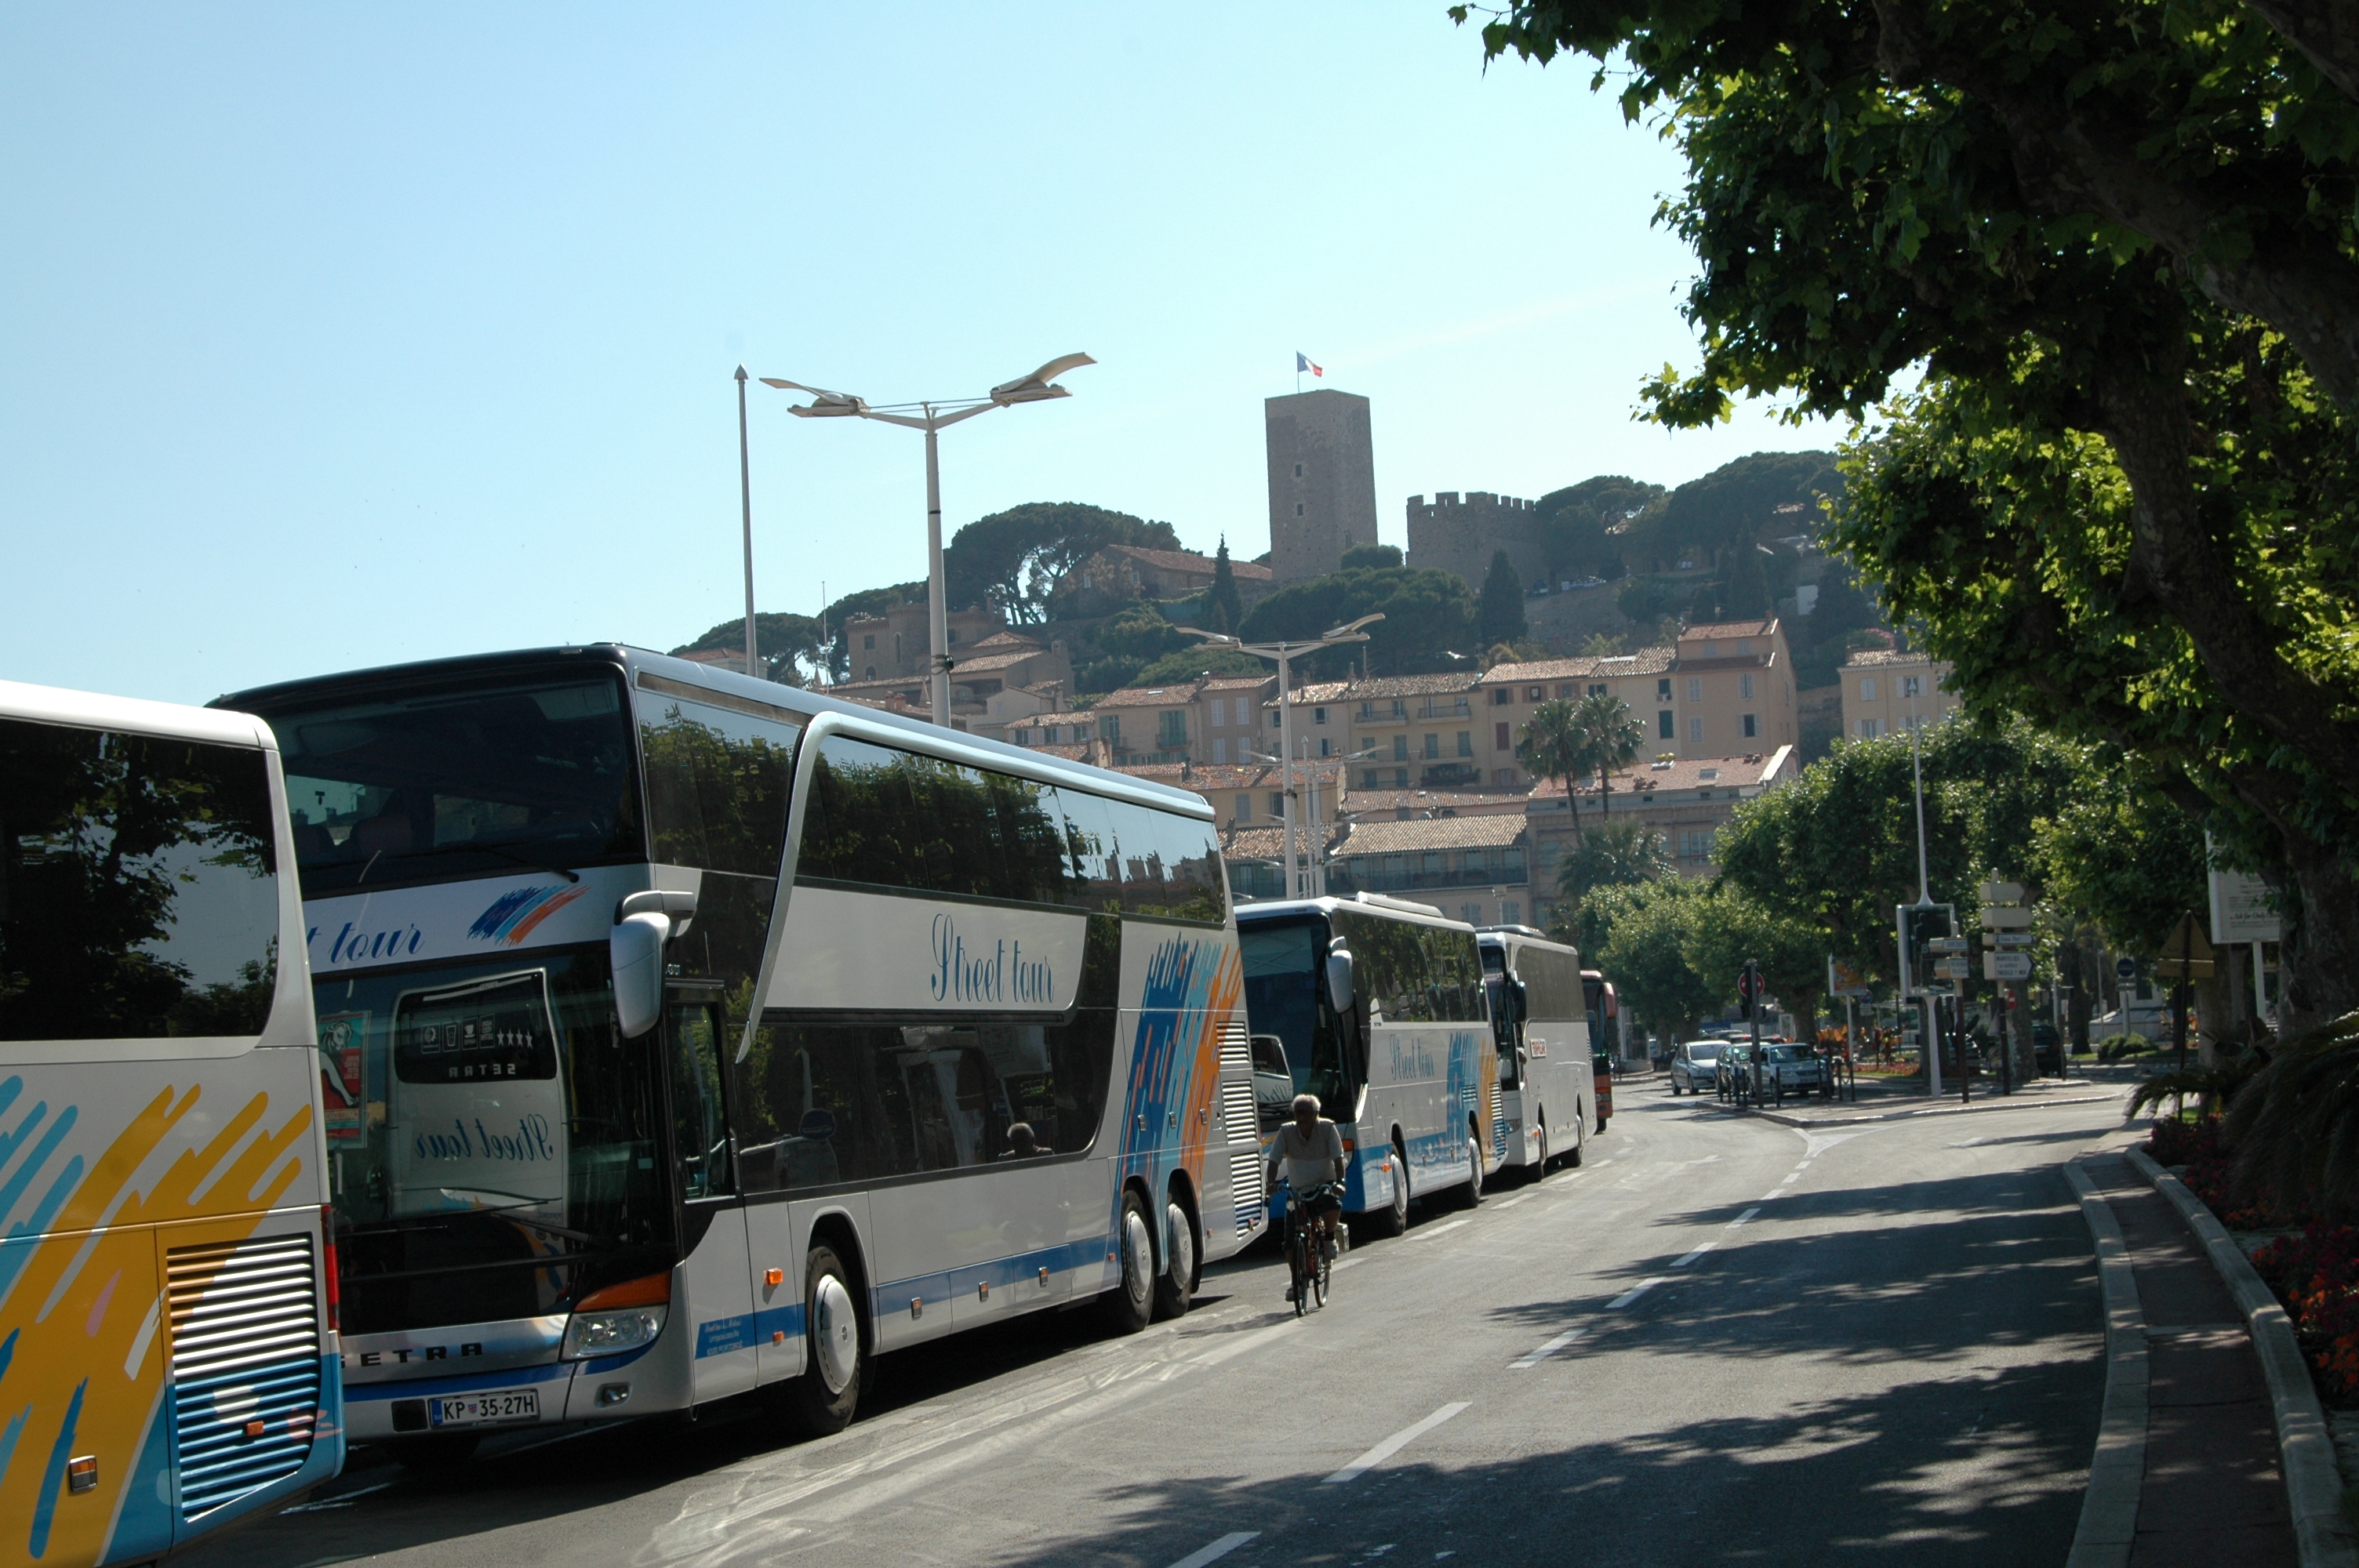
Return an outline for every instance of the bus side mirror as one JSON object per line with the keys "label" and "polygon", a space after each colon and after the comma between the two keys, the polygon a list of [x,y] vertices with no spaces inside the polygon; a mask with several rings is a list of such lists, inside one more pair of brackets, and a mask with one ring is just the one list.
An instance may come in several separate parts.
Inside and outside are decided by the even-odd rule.
{"label": "bus side mirror", "polygon": [[1521,1023],[1528,1019],[1528,996],[1527,983],[1516,979],[1510,983],[1507,989],[1508,1007],[1513,1021]]}
{"label": "bus side mirror", "polygon": [[663,951],[672,927],[669,917],[661,913],[643,912],[627,914],[614,926],[610,934],[610,964],[614,982],[615,1005],[622,1034],[626,1039],[638,1038],[654,1027],[661,1012],[664,979]]}
{"label": "bus side mirror", "polygon": [[1326,978],[1331,1005],[1339,1013],[1350,1011],[1353,998],[1353,960],[1348,950],[1330,953],[1326,961]]}

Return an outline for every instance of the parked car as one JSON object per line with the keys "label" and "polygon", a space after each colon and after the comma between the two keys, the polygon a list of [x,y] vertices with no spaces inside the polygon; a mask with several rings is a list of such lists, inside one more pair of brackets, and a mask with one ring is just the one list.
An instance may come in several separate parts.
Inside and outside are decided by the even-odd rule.
{"label": "parked car", "polygon": [[2035,1022],[2030,1028],[2036,1070],[2042,1075],[2062,1076],[2060,1035],[2051,1022]]}
{"label": "parked car", "polygon": [[1700,1039],[1681,1043],[1672,1055],[1668,1067],[1672,1095],[1710,1092],[1716,1087],[1720,1058],[1723,1049],[1723,1044],[1718,1040]]}
{"label": "parked car", "polygon": [[1766,1059],[1764,1085],[1782,1092],[1820,1088],[1824,1082],[1825,1065],[1811,1048],[1799,1044],[1779,1043],[1765,1044],[1762,1049]]}

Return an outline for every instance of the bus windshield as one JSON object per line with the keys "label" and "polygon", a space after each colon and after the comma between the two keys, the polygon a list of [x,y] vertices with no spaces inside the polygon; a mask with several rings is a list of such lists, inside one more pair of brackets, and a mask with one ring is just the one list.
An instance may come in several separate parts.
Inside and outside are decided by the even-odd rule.
{"label": "bus windshield", "polygon": [[561,1311],[584,1290],[663,1266],[670,1214],[659,1150],[652,1039],[620,1040],[603,947],[540,950],[484,960],[337,975],[315,982],[314,1000],[330,1098],[325,1124],[342,1260],[343,1325],[356,1333],[544,1315]]}
{"label": "bus windshield", "polygon": [[1296,1091],[1318,1095],[1324,1116],[1348,1123],[1355,1114],[1361,1077],[1341,1039],[1335,1016],[1324,1002],[1321,976],[1327,944],[1325,925],[1314,916],[1294,921],[1255,922],[1239,925],[1246,1006],[1254,1033],[1276,1036],[1283,1044]]}
{"label": "bus windshield", "polygon": [[645,859],[630,727],[618,670],[518,675],[503,682],[317,703],[308,707],[258,705],[280,740],[300,879],[307,899],[364,887]]}

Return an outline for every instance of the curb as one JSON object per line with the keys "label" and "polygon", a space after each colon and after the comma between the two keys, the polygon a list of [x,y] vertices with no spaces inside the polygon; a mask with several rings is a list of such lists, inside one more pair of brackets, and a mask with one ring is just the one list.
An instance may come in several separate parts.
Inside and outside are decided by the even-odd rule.
{"label": "curb", "polygon": [[2117,1220],[2077,1158],[2062,1167],[2093,1238],[2106,1329],[2106,1377],[2100,1427],[2081,1514],[2065,1568],[2126,1568],[2134,1541],[2142,1494],[2149,1410],[2147,1353],[2145,1325],[2134,1274]]}
{"label": "curb", "polygon": [[2127,1151],[2130,1163],[2171,1204],[2201,1242],[2245,1319],[2271,1397],[2299,1560],[2305,1568],[2352,1568],[2359,1563],[2359,1546],[2341,1507],[2342,1482],[2323,1411],[2287,1313],[2215,1217],[2183,1184],[2137,1148]]}

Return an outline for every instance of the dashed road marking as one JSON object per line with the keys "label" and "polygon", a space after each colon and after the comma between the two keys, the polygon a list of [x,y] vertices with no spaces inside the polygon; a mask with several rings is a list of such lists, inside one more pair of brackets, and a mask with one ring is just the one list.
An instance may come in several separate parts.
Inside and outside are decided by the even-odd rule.
{"label": "dashed road marking", "polygon": [[1619,1310],[1631,1304],[1656,1286],[1666,1281],[1669,1277],[1658,1276],[1644,1280],[1608,1303],[1607,1310]]}
{"label": "dashed road marking", "polygon": [[1682,1268],[1694,1261],[1710,1251],[1716,1246],[1716,1242],[1707,1241],[1691,1249],[1675,1260],[1671,1267]]}
{"label": "dashed road marking", "polygon": [[1409,1239],[1415,1240],[1429,1239],[1468,1225],[1470,1221],[1462,1219],[1450,1221],[1437,1227],[1421,1229]]}
{"label": "dashed road marking", "polygon": [[1469,1402],[1460,1401],[1446,1404],[1419,1422],[1387,1438],[1359,1456],[1343,1467],[1323,1478],[1322,1485],[1346,1484],[1391,1456],[1414,1440],[1445,1422],[1470,1407]]}
{"label": "dashed road marking", "polygon": [[1238,1531],[1223,1535],[1205,1546],[1171,1564],[1169,1568],[1202,1568],[1258,1538],[1259,1531]]}
{"label": "dashed road marking", "polygon": [[1510,1364],[1511,1369],[1527,1369],[1535,1366],[1582,1336],[1587,1332],[1585,1328],[1573,1328],[1560,1334],[1523,1357]]}

